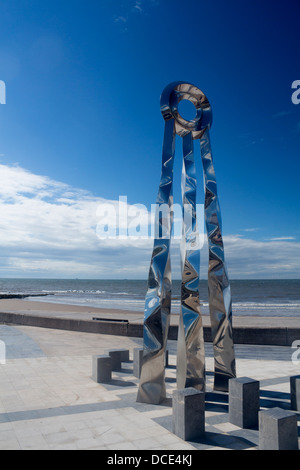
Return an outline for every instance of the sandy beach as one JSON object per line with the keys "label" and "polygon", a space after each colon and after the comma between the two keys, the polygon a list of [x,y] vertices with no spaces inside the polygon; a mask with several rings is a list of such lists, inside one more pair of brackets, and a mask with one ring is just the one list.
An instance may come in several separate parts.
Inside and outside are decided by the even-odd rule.
{"label": "sandy beach", "polygon": [[13,313],[18,313],[34,315],[59,317],[60,318],[69,318],[91,320],[95,317],[99,317],[109,319],[111,318],[116,319],[125,319],[133,321],[143,320],[143,312],[131,312],[124,310],[99,308],[88,306],[82,306],[65,304],[22,299],[0,299],[0,312]]}
{"label": "sandy beach", "polygon": [[[82,306],[49,302],[44,301],[20,299],[0,299],[0,313],[20,313],[26,315],[48,316],[60,318],[66,318],[91,320],[95,317],[110,320],[127,320],[132,323],[143,323],[143,311],[138,312],[118,309],[98,308],[87,306]],[[285,327],[296,328],[300,328],[300,320],[296,317],[265,317],[253,315],[246,316],[233,316],[233,327],[246,327],[281,328]],[[171,325],[178,325],[179,315],[171,314]],[[202,315],[203,323],[204,326],[210,326],[210,319],[208,315]]]}

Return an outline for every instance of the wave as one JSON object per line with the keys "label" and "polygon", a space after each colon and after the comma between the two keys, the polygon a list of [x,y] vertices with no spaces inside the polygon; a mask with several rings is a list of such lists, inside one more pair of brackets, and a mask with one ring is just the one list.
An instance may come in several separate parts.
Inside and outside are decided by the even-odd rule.
{"label": "wave", "polygon": [[49,290],[43,289],[41,295],[45,295],[50,294],[54,295],[58,294],[92,294],[90,295],[97,294],[105,294],[109,296],[117,295],[130,296],[134,297],[136,296],[140,296],[140,294],[124,292],[111,292],[104,290],[91,290],[75,289],[61,290],[63,289]]}
{"label": "wave", "polygon": [[107,292],[108,291],[98,290],[88,290],[76,289],[60,290],[62,289],[56,290],[47,290],[43,289],[42,292],[42,293],[49,294],[77,294],[75,293],[82,294],[95,294],[93,293],[102,294],[106,294]]}
{"label": "wave", "polygon": [[[113,296],[127,297],[127,299],[122,299],[122,302],[130,302],[134,303],[144,301],[146,297],[142,294],[140,294],[125,292],[110,292],[103,290],[77,290],[73,289],[65,290],[52,290],[52,291],[43,289],[41,292],[16,292],[0,291],[0,298],[19,297],[37,297],[41,296],[45,297],[50,296],[61,297],[69,297],[69,299],[81,297],[82,301],[86,300],[87,301],[94,296],[101,295],[100,302],[110,302],[114,300],[117,301]],[[233,308],[264,309],[281,309],[300,308],[300,302],[288,301],[279,303],[271,302],[256,302],[252,301],[238,302],[232,302]],[[172,304],[180,304],[181,296],[176,296],[172,297]],[[200,305],[207,308],[210,304],[206,301],[200,300]]]}

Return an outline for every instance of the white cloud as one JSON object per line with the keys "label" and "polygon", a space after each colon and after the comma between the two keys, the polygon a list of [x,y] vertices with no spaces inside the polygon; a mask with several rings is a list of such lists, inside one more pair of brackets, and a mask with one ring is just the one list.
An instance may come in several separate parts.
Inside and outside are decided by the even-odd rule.
{"label": "white cloud", "polygon": [[282,236],[284,237],[276,237],[267,239],[267,240],[272,241],[276,241],[291,240],[295,240],[295,237],[291,236],[284,236],[286,237]]}
{"label": "white cloud", "polygon": [[244,278],[300,278],[300,243],[292,240],[282,240],[260,241],[243,238],[237,235],[224,236],[225,255],[228,266],[229,274],[232,279]]}
{"label": "white cloud", "polygon": [[[99,220],[99,204],[109,204],[115,207],[118,215],[119,201],[111,201],[95,196],[88,192],[51,179],[47,177],[34,174],[18,166],[9,166],[1,164],[0,169],[1,178],[0,193],[0,277],[14,277],[125,278],[147,278],[153,246],[153,239],[98,239],[96,232],[96,227]],[[300,277],[300,243],[290,237],[278,237],[274,239],[259,241],[239,235],[224,235],[225,256],[230,278],[277,278]],[[180,278],[179,240],[173,240],[171,245],[172,271],[173,278]],[[201,251],[201,278],[207,277],[208,250],[206,241]],[[121,206],[134,214],[135,207],[126,204],[126,199]],[[149,220],[149,214],[144,210],[142,220],[145,228]]]}
{"label": "white cloud", "polygon": [[280,111],[272,115],[272,118],[276,119],[279,118],[284,117],[291,114],[291,111]]}
{"label": "white cloud", "polygon": [[240,230],[247,232],[255,232],[260,230],[260,228],[254,227],[255,228],[250,228],[242,229]]}
{"label": "white cloud", "polygon": [[[37,275],[53,277],[68,276],[75,277],[104,276],[112,277],[119,270],[124,270],[122,266],[126,258],[126,248],[132,247],[131,252],[131,263],[135,262],[135,253],[142,260],[141,253],[150,241],[146,240],[99,240],[96,233],[97,219],[97,211],[100,205],[107,203],[118,208],[118,201],[110,201],[94,196],[88,192],[80,189],[73,188],[63,183],[52,180],[47,177],[33,174],[18,166],[11,167],[1,164],[0,169],[1,178],[0,197],[0,276],[25,276]],[[126,208],[131,211],[131,205]]]}

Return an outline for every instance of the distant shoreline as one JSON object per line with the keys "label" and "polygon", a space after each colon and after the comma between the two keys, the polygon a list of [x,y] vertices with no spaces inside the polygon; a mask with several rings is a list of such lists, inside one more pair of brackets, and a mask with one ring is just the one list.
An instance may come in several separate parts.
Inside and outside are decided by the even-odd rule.
{"label": "distant shoreline", "polygon": [[[102,312],[123,311],[130,313],[136,312],[144,314],[147,285],[146,281],[118,280],[107,281],[103,280],[54,280],[36,279],[10,280],[0,279],[0,302],[23,302],[24,306],[19,308],[27,311],[30,307],[28,303],[32,301],[39,304],[46,303],[51,303],[53,312],[57,310],[56,304],[83,306],[86,310],[90,308],[100,308]],[[252,317],[256,316],[267,317],[280,317],[285,318],[292,317],[300,323],[300,280],[237,281],[233,280],[231,291],[233,316],[236,318],[242,316]],[[201,280],[199,284],[199,296],[201,307],[201,315],[209,316],[208,286],[207,281]],[[172,314],[180,315],[181,293],[181,281],[174,281],[172,288]],[[44,307],[38,309],[43,311]]]}
{"label": "distant shoreline", "polygon": [[52,295],[54,294],[48,293],[30,294],[17,294],[11,293],[5,294],[7,293],[1,293],[0,295],[0,299],[23,299],[29,297],[36,297]]}

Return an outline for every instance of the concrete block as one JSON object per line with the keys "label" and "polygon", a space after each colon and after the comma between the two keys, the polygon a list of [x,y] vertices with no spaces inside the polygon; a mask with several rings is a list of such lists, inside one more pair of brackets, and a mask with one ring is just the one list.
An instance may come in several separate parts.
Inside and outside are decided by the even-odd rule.
{"label": "concrete block", "polygon": [[229,380],[229,422],[242,428],[258,428],[259,396],[259,382],[247,377],[242,377],[240,378],[233,378]]}
{"label": "concrete block", "polygon": [[110,349],[106,351],[106,354],[110,355],[111,352],[117,356],[119,354],[121,363],[122,362],[129,362],[129,350],[127,349]]}
{"label": "concrete block", "polygon": [[284,410],[276,407],[268,410],[259,411],[259,450],[298,450],[298,438],[297,415],[288,410]]}
{"label": "concrete block", "polygon": [[191,441],[199,439],[205,432],[205,392],[199,391],[191,387],[178,390],[173,393],[173,405],[172,428],[174,434],[186,441]]}
{"label": "concrete block", "polygon": [[112,371],[116,371],[121,370],[122,367],[121,362],[121,355],[119,351],[115,350],[110,350],[108,354],[111,359],[111,363]]}
{"label": "concrete block", "polygon": [[143,357],[143,348],[134,348],[133,351],[133,359],[134,363],[133,370],[133,375],[138,378],[140,378],[142,365]]}
{"label": "concrete block", "polygon": [[92,378],[98,383],[108,383],[111,381],[112,365],[112,360],[110,356],[102,355],[94,355],[92,359]]}
{"label": "concrete block", "polygon": [[300,411],[300,375],[296,376],[294,376],[290,377],[290,387],[291,405],[291,409],[296,411]]}
{"label": "concrete block", "polygon": [[165,367],[168,367],[169,365],[169,352],[167,349],[165,352]]}

